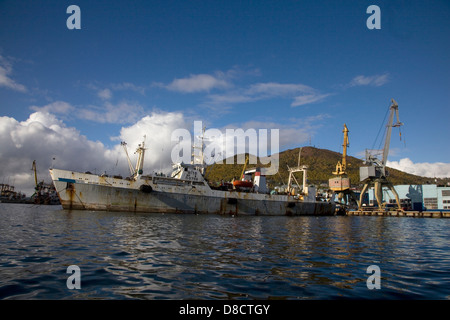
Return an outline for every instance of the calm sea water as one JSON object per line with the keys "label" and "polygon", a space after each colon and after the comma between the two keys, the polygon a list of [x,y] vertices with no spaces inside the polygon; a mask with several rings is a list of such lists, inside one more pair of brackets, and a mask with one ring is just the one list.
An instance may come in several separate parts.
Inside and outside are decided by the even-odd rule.
{"label": "calm sea water", "polygon": [[[19,204],[0,204],[0,299],[334,299],[339,298],[362,299],[450,299],[450,219],[377,217],[239,217],[205,215],[145,214],[62,210],[59,206],[42,206]],[[66,271],[71,264],[80,267],[80,289],[68,289],[66,283],[71,274]],[[372,274],[366,271],[371,264],[380,267],[380,289],[368,290],[367,280]]]}

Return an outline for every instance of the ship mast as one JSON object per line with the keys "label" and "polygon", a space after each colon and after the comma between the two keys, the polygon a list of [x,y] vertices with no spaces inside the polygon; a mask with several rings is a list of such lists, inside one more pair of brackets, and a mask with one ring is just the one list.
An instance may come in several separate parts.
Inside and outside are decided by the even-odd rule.
{"label": "ship mast", "polygon": [[294,173],[299,172],[303,172],[303,187],[302,185],[303,190],[301,191],[306,192],[307,174],[308,167],[305,165],[300,166],[300,162],[301,156],[302,146],[299,150],[298,161],[298,166],[291,169],[288,165],[289,174],[287,191],[288,193],[292,193],[294,189],[292,187],[292,179],[296,182],[298,186],[300,186],[294,175]]}
{"label": "ship mast", "polygon": [[122,145],[124,149],[126,154],[129,167],[130,171],[130,174],[133,175],[134,173],[134,169],[129,156],[128,153],[126,146],[128,144],[125,142],[121,142],[121,146]]}
{"label": "ship mast", "polygon": [[199,144],[196,144],[194,140],[194,143],[191,164],[195,166],[201,173],[202,175],[205,173],[204,152],[204,142],[205,136],[204,138],[206,127],[202,127],[202,135],[197,137],[200,142]]}
{"label": "ship mast", "polygon": [[135,168],[132,164],[126,147],[127,143],[125,142],[121,142],[126,154],[131,175],[136,181],[143,173],[144,158],[145,150],[146,150],[145,145],[145,140],[146,136],[144,134],[144,140],[141,145],[140,143],[134,154],[138,153],[138,157]]}
{"label": "ship mast", "polygon": [[135,153],[138,153],[138,158],[136,163],[135,172],[135,179],[136,179],[143,174],[144,155],[145,153],[145,140],[146,136],[144,134],[144,140],[141,145],[140,143],[138,146]]}

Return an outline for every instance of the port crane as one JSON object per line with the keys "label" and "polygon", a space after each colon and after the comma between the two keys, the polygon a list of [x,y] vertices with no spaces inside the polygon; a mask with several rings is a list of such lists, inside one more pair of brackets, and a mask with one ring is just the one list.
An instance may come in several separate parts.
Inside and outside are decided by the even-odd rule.
{"label": "port crane", "polygon": [[37,173],[36,160],[33,160],[32,167],[32,169],[30,169],[34,172],[35,188],[36,190],[38,186],[37,176]]}
{"label": "port crane", "polygon": [[[399,197],[392,184],[387,179],[388,173],[386,169],[386,164],[389,150],[392,128],[395,127],[399,127],[404,124],[399,121],[398,104],[393,98],[391,101],[389,118],[386,127],[386,134],[384,146],[381,153],[381,159],[377,158],[374,153],[366,149],[366,158],[365,163],[368,166],[360,167],[360,181],[365,183],[361,192],[359,204],[359,209],[361,209],[364,195],[370,186],[374,185],[375,196],[380,208],[384,208],[386,204],[383,203],[382,190],[382,186],[387,186],[392,192],[395,197],[398,207],[400,207]],[[397,122],[393,124],[395,115]]]}
{"label": "port crane", "polygon": [[344,125],[343,132],[343,152],[341,161],[337,162],[336,169],[333,173],[333,177],[329,179],[329,188],[334,192],[338,194],[338,200],[340,203],[344,199],[345,204],[348,204],[352,201],[357,204],[358,204],[357,198],[353,191],[349,188],[351,187],[350,179],[348,176],[346,171],[347,167],[347,149],[349,145],[349,140],[348,135],[349,131],[345,123]]}

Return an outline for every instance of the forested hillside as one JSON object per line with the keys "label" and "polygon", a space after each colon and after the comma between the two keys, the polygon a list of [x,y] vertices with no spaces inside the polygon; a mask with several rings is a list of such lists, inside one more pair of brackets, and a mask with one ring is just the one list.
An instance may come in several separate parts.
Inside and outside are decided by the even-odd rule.
{"label": "forested hillside", "polygon": [[[318,185],[323,184],[328,184],[328,179],[332,177],[332,172],[335,171],[336,165],[342,158],[342,154],[332,151],[324,149],[320,149],[308,146],[301,149],[300,165],[307,165],[309,169],[308,172],[308,179],[310,183]],[[300,148],[285,150],[279,154],[279,172],[275,175],[266,177],[271,187],[288,183],[288,167],[295,167],[298,165],[299,153]],[[211,182],[229,181],[240,176],[244,165],[242,164],[213,164],[208,167],[206,173],[206,178]],[[436,182],[434,178],[417,176],[394,169],[388,168],[389,175],[388,178],[394,185],[407,184],[446,184],[450,179],[440,179]],[[347,173],[353,186],[357,188],[360,184],[359,177],[359,167],[364,165],[362,160],[349,156],[347,158]],[[249,164],[247,168],[255,167],[255,164]],[[236,155],[232,163],[236,163]],[[301,172],[297,174],[301,179]],[[252,155],[250,159],[256,159]],[[259,158],[257,163],[260,165]]]}

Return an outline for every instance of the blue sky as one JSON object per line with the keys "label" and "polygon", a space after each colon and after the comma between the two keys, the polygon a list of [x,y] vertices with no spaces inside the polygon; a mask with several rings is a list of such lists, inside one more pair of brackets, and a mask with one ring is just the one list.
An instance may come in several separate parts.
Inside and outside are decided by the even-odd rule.
{"label": "blue sky", "polygon": [[[402,141],[397,129],[393,130],[389,159],[393,165],[416,174],[450,176],[449,122],[450,80],[450,2],[445,0],[413,1],[393,0],[311,1],[16,1],[0,0],[0,76],[1,162],[13,164],[3,167],[0,178],[9,176],[19,185],[27,176],[14,176],[22,163],[28,169],[33,159],[39,159],[43,176],[52,156],[61,159],[60,166],[90,170],[89,166],[111,166],[107,156],[115,158],[120,140],[127,138],[131,149],[143,134],[143,125],[151,123],[156,131],[147,131],[149,148],[155,147],[150,157],[158,159],[158,134],[166,136],[177,126],[191,127],[194,120],[201,120],[209,128],[280,128],[280,150],[310,145],[342,152],[342,127],[345,122],[350,130],[350,155],[362,158],[365,149],[380,146],[375,141],[392,98],[399,103]],[[69,30],[66,25],[68,5],[77,4],[81,10],[81,29]],[[369,5],[378,5],[381,13],[381,29],[369,30],[365,24],[370,15],[366,11]]]}

